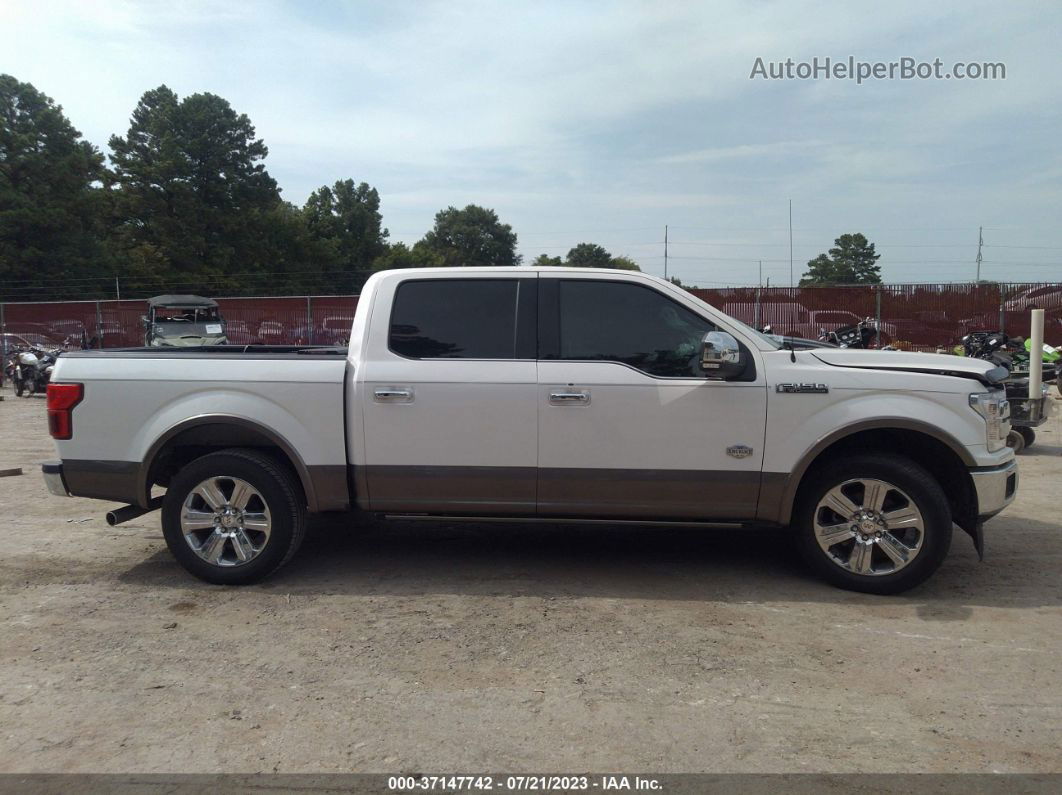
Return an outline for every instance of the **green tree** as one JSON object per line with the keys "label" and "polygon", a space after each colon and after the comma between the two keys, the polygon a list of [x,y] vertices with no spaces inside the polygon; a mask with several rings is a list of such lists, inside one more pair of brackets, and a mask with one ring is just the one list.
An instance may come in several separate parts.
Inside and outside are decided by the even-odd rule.
{"label": "green tree", "polygon": [[[514,266],[519,264],[521,258],[516,252],[517,237],[510,225],[501,223],[497,215],[493,210],[470,204],[460,210],[452,206],[436,214],[434,226],[416,246],[422,246],[423,251],[437,256],[437,263],[446,266]],[[425,264],[435,265],[436,261]]]}
{"label": "green tree", "polygon": [[612,256],[603,246],[590,243],[580,243],[568,251],[566,258],[566,264],[571,267],[592,268],[611,268]]}
{"label": "green tree", "polygon": [[281,201],[273,207],[255,213],[249,222],[257,229],[257,234],[246,250],[247,261],[252,266],[240,280],[240,293],[262,295],[344,293],[356,291],[364,279],[340,272],[336,265],[337,255],[332,241],[321,241],[311,234],[301,209],[289,202]]}
{"label": "green tree", "polygon": [[74,129],[60,107],[33,86],[6,74],[0,76],[0,279],[8,283],[7,297],[32,298],[44,297],[43,288],[34,291],[27,282],[62,284],[62,280],[95,275],[106,264],[100,220],[104,197],[99,183],[104,178],[103,156]]}
{"label": "green tree", "polygon": [[533,262],[532,265],[539,267],[560,267],[565,264],[559,256],[554,256],[552,257],[544,253],[538,256]]}
{"label": "green tree", "polygon": [[612,257],[608,266],[609,267],[615,269],[635,271],[640,271],[640,268],[636,262],[629,257],[620,255]]}
{"label": "green tree", "polygon": [[352,179],[335,182],[332,187],[324,186],[313,192],[305,204],[303,211],[310,235],[333,250],[334,256],[321,266],[348,272],[365,273],[371,269],[375,260],[387,253],[388,229],[383,229],[379,195],[376,189],[363,182],[356,185]]}
{"label": "green tree", "polygon": [[420,241],[411,248],[402,242],[397,242],[388,246],[385,252],[375,259],[372,266],[373,271],[392,269],[423,267],[442,267],[445,263],[443,255],[429,249]]}
{"label": "green tree", "polygon": [[[613,256],[603,247],[597,244],[589,243],[581,243],[569,250],[564,264],[570,267],[593,268],[607,268],[636,271],[640,271],[638,264],[632,259],[626,256]],[[546,264],[561,264],[559,258],[554,258],[556,262],[552,261]]]}
{"label": "green tree", "polygon": [[118,247],[134,269],[145,275],[190,282],[206,281],[217,289],[236,289],[240,283],[232,274],[268,268],[273,254],[263,250],[261,238],[262,224],[279,202],[279,189],[262,162],[269,152],[246,115],[237,113],[224,98],[208,93],[194,94],[182,100],[165,85],[145,93],[134,110],[127,136],[110,138],[114,178],[117,188],[113,193]]}
{"label": "green tree", "polygon": [[835,247],[831,248],[827,254],[821,254],[808,262],[808,269],[800,280],[800,286],[864,284],[881,284],[880,267],[876,263],[880,256],[876,254],[874,244],[868,242],[862,233],[842,235],[835,240]]}

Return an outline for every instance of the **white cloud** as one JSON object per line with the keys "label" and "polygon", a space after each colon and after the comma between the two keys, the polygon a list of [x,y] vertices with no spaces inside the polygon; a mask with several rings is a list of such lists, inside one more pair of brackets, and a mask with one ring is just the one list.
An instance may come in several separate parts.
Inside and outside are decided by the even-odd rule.
{"label": "white cloud", "polygon": [[[1057,58],[1053,34],[1062,11],[1041,5],[789,3],[541,3],[443,2],[395,4],[84,2],[7,1],[0,6],[0,67],[53,96],[88,138],[105,149],[108,135],[122,131],[141,92],[164,82],[182,94],[213,90],[251,117],[270,148],[269,169],[297,203],[319,184],[351,176],[380,188],[388,226],[418,236],[441,206],[471,202],[491,204],[530,242],[524,253],[580,242],[561,230],[607,230],[594,239],[618,250],[642,240],[646,226],[764,230],[737,236],[751,245],[724,253],[750,262],[770,255],[790,197],[808,237],[824,248],[840,230],[878,227],[1033,226],[1022,234],[1045,245],[1058,244],[1052,222],[1062,208],[1059,184],[1043,177],[1059,167],[1055,155],[1061,89],[1050,79]],[[1006,82],[925,83],[765,82],[748,79],[754,59],[845,57],[850,53],[869,61],[911,57],[1007,62]],[[712,258],[687,264],[691,277],[720,276]],[[888,266],[887,276],[915,279],[924,269]],[[753,265],[727,267],[726,276],[747,279]]]}

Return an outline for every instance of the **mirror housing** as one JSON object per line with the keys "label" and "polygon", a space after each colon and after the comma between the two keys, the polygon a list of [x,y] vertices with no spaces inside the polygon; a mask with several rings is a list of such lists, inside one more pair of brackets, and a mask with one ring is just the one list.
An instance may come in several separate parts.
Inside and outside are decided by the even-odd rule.
{"label": "mirror housing", "polygon": [[733,378],[740,375],[744,372],[747,362],[746,356],[742,352],[737,340],[730,333],[719,331],[711,331],[706,334],[702,341],[701,366],[708,378],[723,380]]}

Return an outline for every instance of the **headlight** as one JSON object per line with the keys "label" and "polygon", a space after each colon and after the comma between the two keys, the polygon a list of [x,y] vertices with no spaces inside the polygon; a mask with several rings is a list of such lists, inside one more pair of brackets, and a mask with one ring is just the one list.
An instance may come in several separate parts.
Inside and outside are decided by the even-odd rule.
{"label": "headlight", "polygon": [[996,451],[1001,449],[1005,446],[1007,437],[1010,431],[1010,407],[1002,389],[987,393],[974,393],[969,395],[969,405],[982,416],[986,424],[986,434],[987,450]]}

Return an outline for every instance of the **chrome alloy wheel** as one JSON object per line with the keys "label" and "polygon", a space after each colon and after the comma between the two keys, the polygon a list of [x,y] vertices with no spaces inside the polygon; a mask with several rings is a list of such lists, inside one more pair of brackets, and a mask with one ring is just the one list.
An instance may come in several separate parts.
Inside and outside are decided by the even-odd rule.
{"label": "chrome alloy wheel", "polygon": [[271,532],[270,512],[261,494],[247,482],[238,478],[226,476],[215,476],[201,482],[188,494],[182,506],[180,520],[181,530],[188,545],[201,559],[215,566],[229,567],[242,565],[254,559],[265,547]]}
{"label": "chrome alloy wheel", "polygon": [[891,574],[909,565],[922,549],[925,527],[922,515],[914,501],[898,487],[881,480],[860,478],[846,481],[828,491],[816,506],[813,520],[815,537],[820,548],[833,563],[850,572],[862,575],[878,575]]}

